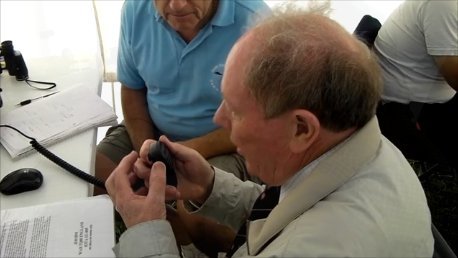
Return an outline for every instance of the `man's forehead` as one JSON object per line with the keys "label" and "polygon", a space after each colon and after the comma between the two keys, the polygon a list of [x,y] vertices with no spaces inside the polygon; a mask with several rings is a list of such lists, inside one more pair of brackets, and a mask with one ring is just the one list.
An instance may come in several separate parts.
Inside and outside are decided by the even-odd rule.
{"label": "man's forehead", "polygon": [[226,61],[223,77],[223,81],[221,89],[223,93],[223,96],[228,95],[236,95],[240,96],[248,93],[248,90],[244,84],[246,73],[247,67],[251,60],[253,56],[252,51],[253,40],[250,32],[248,32],[238,40],[231,50]]}
{"label": "man's forehead", "polygon": [[253,55],[252,54],[253,51],[252,44],[253,46],[251,34],[249,31],[248,33],[241,37],[234,45],[229,53],[226,61],[224,73],[235,73],[239,76],[244,76],[241,74],[249,63]]}
{"label": "man's forehead", "polygon": [[254,30],[249,30],[249,31],[242,35],[236,42],[233,46],[230,52],[230,54],[233,53],[231,54],[242,52],[250,52],[249,50],[253,48],[251,47],[255,42],[257,40],[256,38],[256,34]]}

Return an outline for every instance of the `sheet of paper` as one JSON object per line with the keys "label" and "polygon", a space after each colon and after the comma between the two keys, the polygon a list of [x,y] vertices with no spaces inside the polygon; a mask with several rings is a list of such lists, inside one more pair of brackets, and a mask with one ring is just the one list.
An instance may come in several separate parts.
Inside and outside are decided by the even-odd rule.
{"label": "sheet of paper", "polygon": [[99,196],[50,204],[5,210],[1,210],[0,247],[0,257],[115,257],[112,249],[115,241],[113,204],[107,195]]}
{"label": "sheet of paper", "polygon": [[[111,107],[106,103],[96,94],[86,87],[73,87],[48,97],[34,101],[30,104],[13,110],[0,118],[2,124],[10,125],[18,129],[25,134],[35,139],[43,145],[47,146],[60,140],[94,127],[107,125],[116,123],[116,115]],[[14,158],[31,150],[30,140],[10,128],[0,128],[0,141],[10,155]]]}

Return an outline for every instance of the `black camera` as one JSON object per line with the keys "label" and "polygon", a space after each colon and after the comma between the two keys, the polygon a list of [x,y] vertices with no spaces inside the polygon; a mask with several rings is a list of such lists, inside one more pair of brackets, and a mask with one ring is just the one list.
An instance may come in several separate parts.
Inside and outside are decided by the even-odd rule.
{"label": "black camera", "polygon": [[18,81],[23,81],[28,79],[28,70],[22,55],[20,51],[14,50],[14,47],[12,41],[8,40],[1,43],[0,54],[0,73],[6,68],[10,76],[15,76]]}

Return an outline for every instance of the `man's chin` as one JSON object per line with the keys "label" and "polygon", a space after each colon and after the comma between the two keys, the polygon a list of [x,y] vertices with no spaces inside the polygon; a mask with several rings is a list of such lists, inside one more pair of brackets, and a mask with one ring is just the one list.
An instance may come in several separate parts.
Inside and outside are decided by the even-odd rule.
{"label": "man's chin", "polygon": [[195,19],[195,16],[191,15],[179,16],[174,16],[170,15],[167,20],[168,23],[176,30],[187,30],[194,29],[198,26],[197,22],[198,23]]}

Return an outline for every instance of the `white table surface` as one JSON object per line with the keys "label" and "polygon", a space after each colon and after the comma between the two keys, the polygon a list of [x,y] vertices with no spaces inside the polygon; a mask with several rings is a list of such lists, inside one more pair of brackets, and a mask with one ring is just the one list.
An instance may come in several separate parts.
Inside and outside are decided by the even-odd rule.
{"label": "white table surface", "polygon": [[[27,167],[35,168],[42,172],[44,179],[43,185],[37,190],[9,196],[0,194],[0,209],[20,207],[89,196],[92,191],[92,186],[61,168],[37,152],[32,153],[24,157],[12,159],[2,145],[0,149],[0,174],[2,178],[9,173],[17,169]],[[54,90],[62,90],[66,88],[81,85],[89,85],[96,92],[100,92],[101,78],[95,56],[93,59],[79,60],[76,66],[73,60],[63,58],[54,62],[48,62],[44,64],[39,60],[33,60],[27,63],[29,69],[29,73],[38,79],[55,82],[57,86]],[[50,146],[49,150],[74,166],[86,172],[93,174],[96,137],[96,128],[94,128],[69,138]],[[5,71],[1,74],[0,85],[2,92],[3,106],[0,110],[0,123],[2,114],[17,108],[16,104],[23,100],[46,94],[51,91],[36,90],[30,87],[24,82],[16,81],[15,76],[9,76]],[[45,73],[41,71],[54,71],[51,73]]]}

